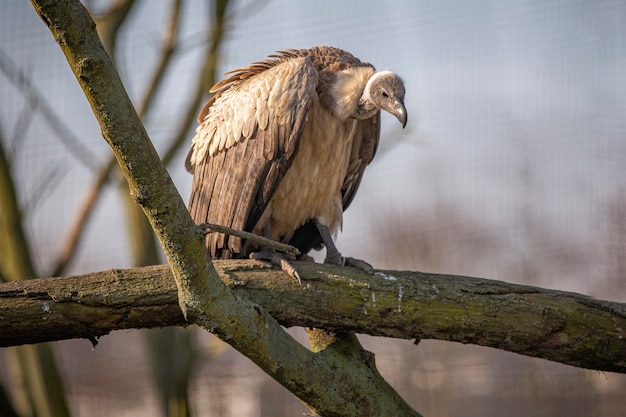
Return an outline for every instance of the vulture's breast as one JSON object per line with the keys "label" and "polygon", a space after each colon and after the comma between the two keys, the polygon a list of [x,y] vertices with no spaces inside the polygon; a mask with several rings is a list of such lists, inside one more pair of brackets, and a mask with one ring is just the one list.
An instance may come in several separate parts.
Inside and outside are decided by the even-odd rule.
{"label": "vulture's breast", "polygon": [[316,99],[312,106],[300,142],[298,152],[257,224],[254,232],[260,234],[269,229],[274,240],[288,241],[298,227],[314,217],[327,226],[333,235],[341,228],[343,212],[341,190],[347,172],[352,144],[357,122],[353,119],[342,121],[323,108]]}

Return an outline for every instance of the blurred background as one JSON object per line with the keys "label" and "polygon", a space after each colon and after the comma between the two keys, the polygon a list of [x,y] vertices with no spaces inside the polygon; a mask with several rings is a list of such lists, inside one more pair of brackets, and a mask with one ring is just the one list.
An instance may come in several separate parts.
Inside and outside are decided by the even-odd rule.
{"label": "blurred background", "polygon": [[[468,275],[583,293],[600,298],[626,303],[626,3],[617,1],[423,1],[297,2],[291,1],[105,0],[86,2],[153,141],[186,201],[192,178],[182,167],[199,111],[210,86],[223,72],[260,60],[277,50],[327,44],[343,48],[380,69],[392,69],[406,80],[409,123],[404,131],[390,115],[383,115],[382,143],[346,216],[337,245],[344,254],[368,260],[376,267]],[[60,50],[28,1],[5,1],[0,16],[0,134],[3,177],[12,180],[15,211],[0,206],[0,216],[20,220],[23,228],[15,235],[3,229],[0,250],[2,280],[72,274],[164,262],[158,246],[127,192],[89,107]],[[308,409],[229,346],[195,328],[144,331],[119,331],[102,338],[95,349],[82,339],[0,350],[0,416],[301,416]],[[579,369],[486,348],[426,340],[415,346],[412,342],[360,336],[363,346],[376,353],[379,370],[409,403],[426,416],[621,416],[625,411],[626,376]],[[289,329],[299,340],[307,340],[302,329]]]}

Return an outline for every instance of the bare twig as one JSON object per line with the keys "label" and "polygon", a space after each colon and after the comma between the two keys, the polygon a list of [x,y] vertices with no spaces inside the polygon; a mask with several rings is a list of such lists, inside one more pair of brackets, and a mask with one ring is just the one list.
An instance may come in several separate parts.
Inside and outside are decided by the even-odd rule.
{"label": "bare twig", "polygon": [[25,203],[23,204],[22,211],[26,214],[35,212],[38,207],[42,206],[48,197],[53,194],[60,181],[68,170],[68,167],[64,165],[57,165],[50,167],[46,167],[45,173],[41,174],[33,190],[28,190],[28,196],[24,199]]}
{"label": "bare twig", "polygon": [[218,232],[242,238],[255,243],[261,246],[272,248],[297,256],[300,255],[300,251],[296,248],[290,245],[272,240],[252,233],[239,230],[215,224],[205,223],[199,226],[203,228],[204,233]]}
{"label": "bare twig", "polygon": [[37,112],[37,100],[25,100],[23,107],[19,114],[15,123],[10,142],[11,149],[5,151],[9,154],[9,160],[14,160],[21,151],[26,143],[27,136],[26,133],[28,129],[31,125],[34,119],[33,115]]}

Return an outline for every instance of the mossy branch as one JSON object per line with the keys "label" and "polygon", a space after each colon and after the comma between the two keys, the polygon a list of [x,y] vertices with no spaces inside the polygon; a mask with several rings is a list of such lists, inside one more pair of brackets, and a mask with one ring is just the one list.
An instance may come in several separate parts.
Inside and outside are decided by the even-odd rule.
{"label": "mossy branch", "polygon": [[[583,295],[470,277],[430,274],[407,271],[379,271],[373,276],[354,269],[306,262],[295,262],[303,281],[302,286],[281,271],[256,261],[215,261],[215,266],[221,278],[238,297],[260,306],[283,325],[322,328],[337,332],[354,331],[358,333],[407,339],[436,339],[487,346],[584,368],[626,373],[626,304],[592,299]],[[50,278],[0,284],[0,346],[74,338],[94,339],[117,329],[187,325],[178,305],[176,286],[169,267],[165,265],[125,270],[112,270],[65,278]]]}

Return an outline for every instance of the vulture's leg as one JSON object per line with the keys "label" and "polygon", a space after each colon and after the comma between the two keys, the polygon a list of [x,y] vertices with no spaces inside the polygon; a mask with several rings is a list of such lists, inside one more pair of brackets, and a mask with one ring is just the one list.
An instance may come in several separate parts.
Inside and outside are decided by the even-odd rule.
{"label": "vulture's leg", "polygon": [[324,225],[317,220],[314,221],[319,231],[327,251],[324,263],[334,264],[342,266],[352,266],[370,274],[373,274],[373,267],[368,263],[362,260],[349,257],[343,257],[337,248],[332,237],[328,227]]}
{"label": "vulture's leg", "polygon": [[[273,265],[281,267],[281,269],[289,275],[297,280],[299,284],[301,284],[301,280],[297,271],[289,261],[295,259],[295,256],[285,253],[278,253],[275,248],[264,247],[259,251],[250,253],[249,258],[252,259],[270,262]],[[264,236],[270,238],[271,236],[268,230],[264,230]],[[291,258],[288,261],[287,257]]]}

